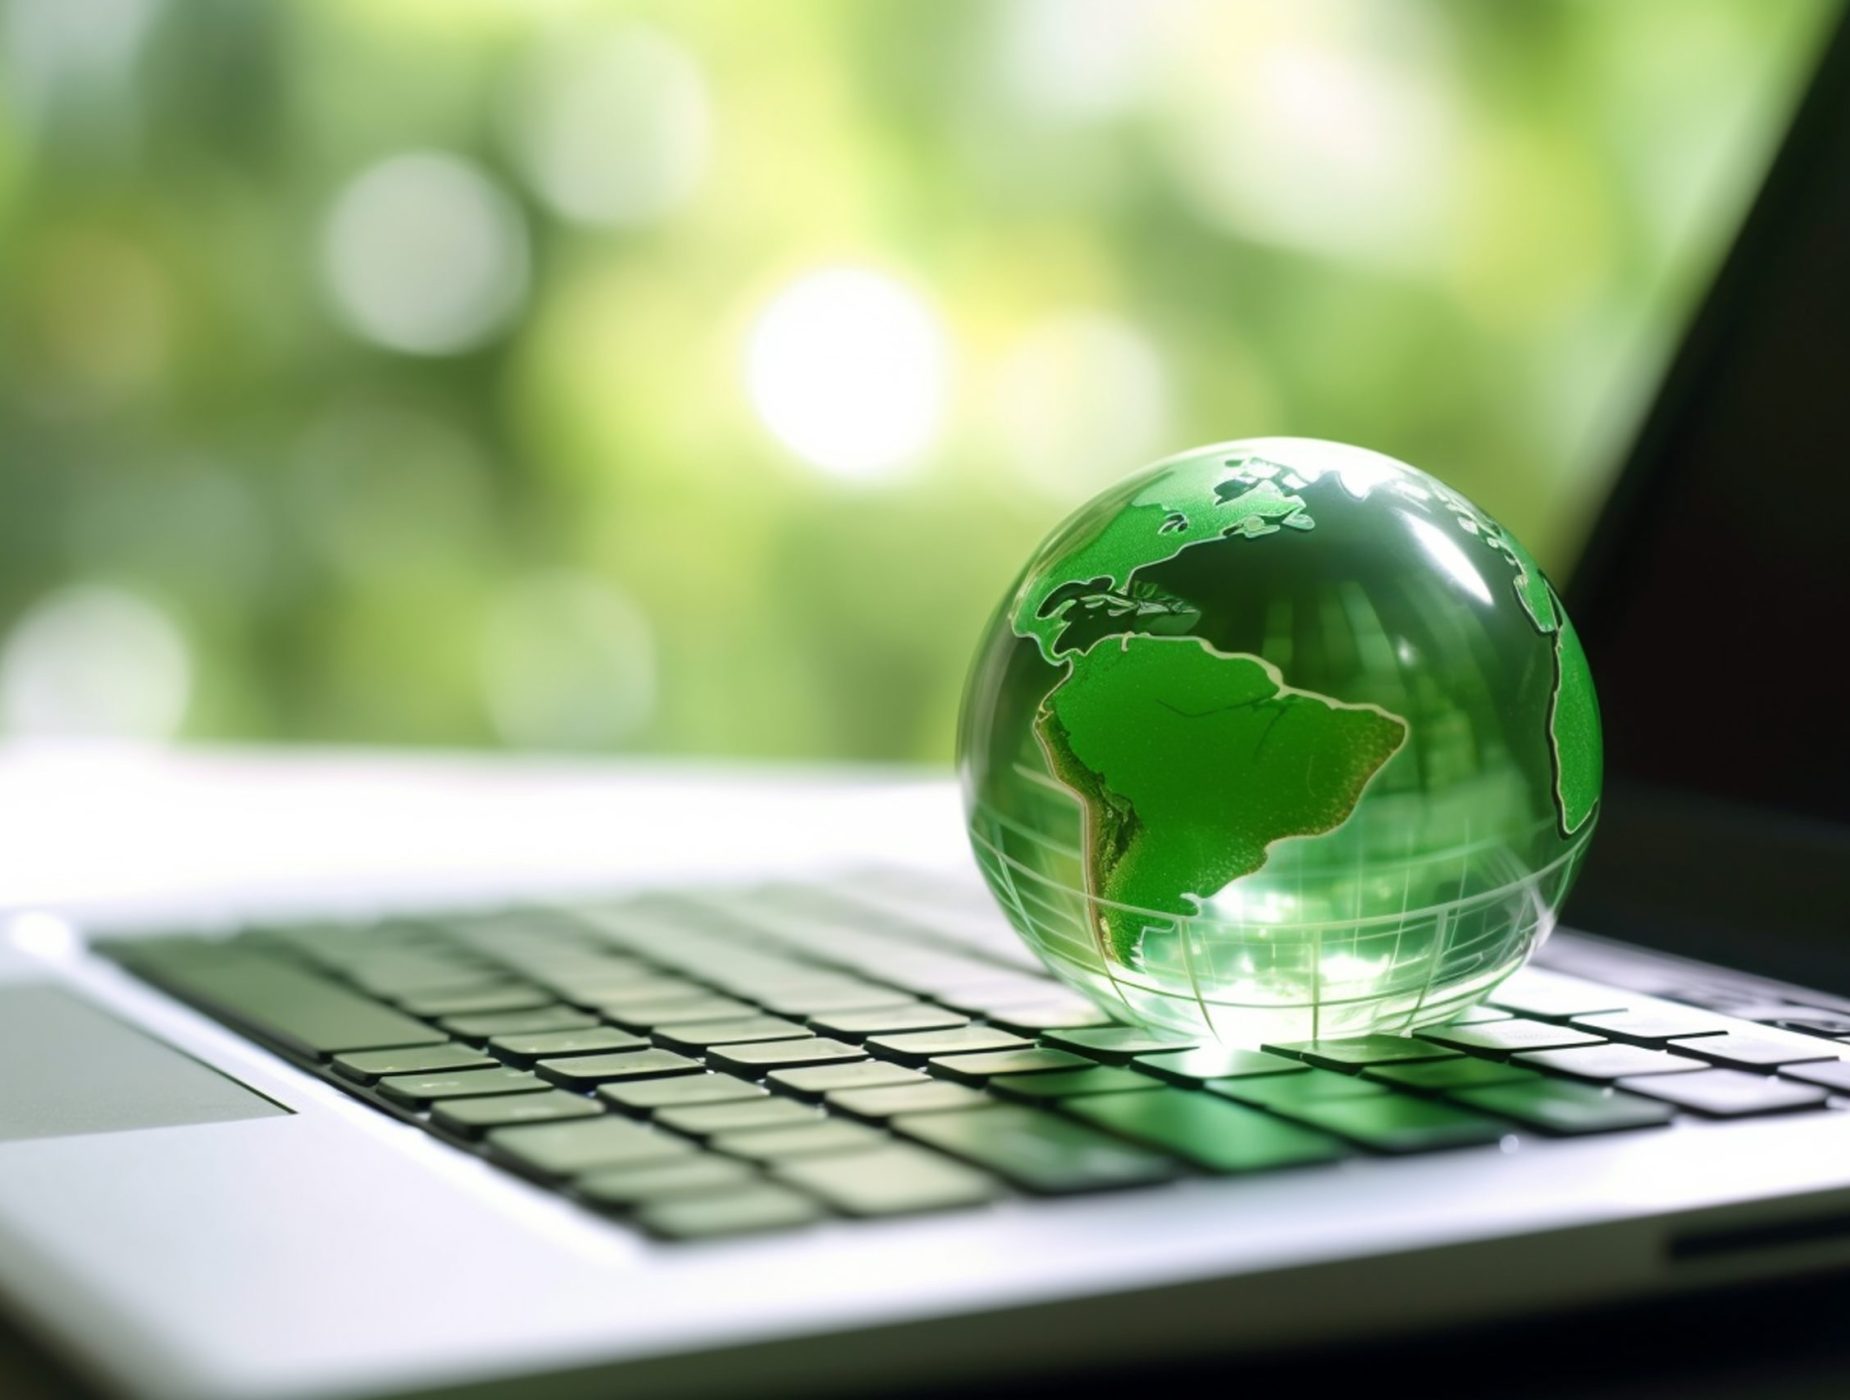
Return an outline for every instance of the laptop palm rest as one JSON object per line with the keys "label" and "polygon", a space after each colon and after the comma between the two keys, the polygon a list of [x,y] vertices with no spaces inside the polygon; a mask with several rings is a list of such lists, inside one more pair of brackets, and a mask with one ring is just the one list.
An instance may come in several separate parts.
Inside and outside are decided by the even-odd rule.
{"label": "laptop palm rest", "polygon": [[288,1114],[286,1109],[211,1068],[146,1035],[91,1004],[55,987],[35,984],[0,987],[0,1142],[234,1121]]}

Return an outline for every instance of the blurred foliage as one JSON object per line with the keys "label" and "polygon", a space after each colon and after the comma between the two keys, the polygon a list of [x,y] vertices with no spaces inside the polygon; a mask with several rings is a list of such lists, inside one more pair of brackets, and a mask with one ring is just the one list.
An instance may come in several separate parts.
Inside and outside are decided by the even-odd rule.
{"label": "blurred foliage", "polygon": [[[808,4],[459,0],[8,0],[0,26],[0,726],[49,731],[942,760],[968,656],[989,610],[1043,531],[1117,474],[1194,443],[1273,432],[1338,437],[1397,454],[1461,486],[1564,572],[1663,358],[1753,187],[1835,8],[1824,0],[1217,3],[1213,0],[837,0]],[[869,268],[876,292],[802,305],[779,294],[822,267]]]}

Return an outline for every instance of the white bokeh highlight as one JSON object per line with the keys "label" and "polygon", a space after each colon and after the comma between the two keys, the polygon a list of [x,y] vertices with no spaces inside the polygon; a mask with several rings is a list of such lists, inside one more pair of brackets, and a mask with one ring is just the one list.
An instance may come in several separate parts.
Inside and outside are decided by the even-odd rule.
{"label": "white bokeh highlight", "polygon": [[513,146],[524,175],[542,200],[562,218],[589,225],[634,226],[655,221],[685,204],[697,190],[708,165],[712,122],[708,88],[699,66],[685,49],[650,27],[629,25],[587,33],[577,31],[538,50],[516,94],[511,120]]}
{"label": "white bokeh highlight", "polygon": [[916,461],[934,441],[944,416],[950,356],[946,336],[934,311],[921,296],[893,277],[866,269],[839,266],[806,274],[777,294],[760,314],[750,334],[745,357],[746,383],[751,404],[769,431],[793,453],[831,475],[852,481],[884,477]]}
{"label": "white bokeh highlight", "polygon": [[1204,220],[1245,238],[1363,261],[1408,267],[1433,266],[1446,254],[1458,145],[1456,85],[1436,27],[1414,7],[1372,7],[1355,0],[1311,0],[1287,7],[1235,8],[1203,21],[1193,42],[1177,51],[1168,122],[1170,162],[1179,190]]}
{"label": "white bokeh highlight", "polygon": [[192,667],[188,647],[178,626],[168,614],[141,595],[110,585],[92,583],[69,586],[45,596],[25,612],[0,647],[0,728],[14,737],[162,740],[175,736],[184,720],[192,688]]}
{"label": "white bokeh highlight", "polygon": [[513,318],[525,301],[529,276],[527,235],[518,211],[498,186],[468,161],[442,152],[413,152],[390,157],[361,172],[338,194],[324,229],[323,270],[335,312],[350,331],[377,344],[410,354],[445,355],[472,349],[490,339]]}
{"label": "white bokeh highlight", "polygon": [[1161,42],[1179,8],[1174,0],[1009,0],[991,10],[997,21],[996,52],[1003,89],[1021,107],[1052,122],[1075,123],[1115,119],[1139,106],[1160,74]]}

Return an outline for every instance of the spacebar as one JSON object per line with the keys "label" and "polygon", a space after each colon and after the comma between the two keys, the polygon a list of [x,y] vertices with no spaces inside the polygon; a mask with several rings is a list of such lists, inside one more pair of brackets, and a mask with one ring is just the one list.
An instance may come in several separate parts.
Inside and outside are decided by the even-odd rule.
{"label": "spacebar", "polygon": [[341,1052],[443,1043],[445,1034],[346,989],[335,982],[263,954],[226,951],[222,956],[136,957],[130,961],[135,970],[176,995],[280,1047],[319,1058]]}

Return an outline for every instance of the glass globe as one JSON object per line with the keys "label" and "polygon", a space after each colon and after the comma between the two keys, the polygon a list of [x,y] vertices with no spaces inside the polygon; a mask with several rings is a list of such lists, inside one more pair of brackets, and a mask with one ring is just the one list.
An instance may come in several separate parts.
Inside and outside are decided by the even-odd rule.
{"label": "glass globe", "polygon": [[1372,451],[1318,440],[1272,438],[1221,444],[1164,460],[1095,498],[1063,523],[1033,556],[988,629],[968,683],[958,741],[969,834],[987,880],[1010,921],[1055,974],[1120,1018],[1238,1045],[1410,1030],[1454,1016],[1519,967],[1549,933],[1593,832],[1602,772],[1598,707],[1584,654],[1557,595],[1525,550],[1479,508],[1431,476]]}

